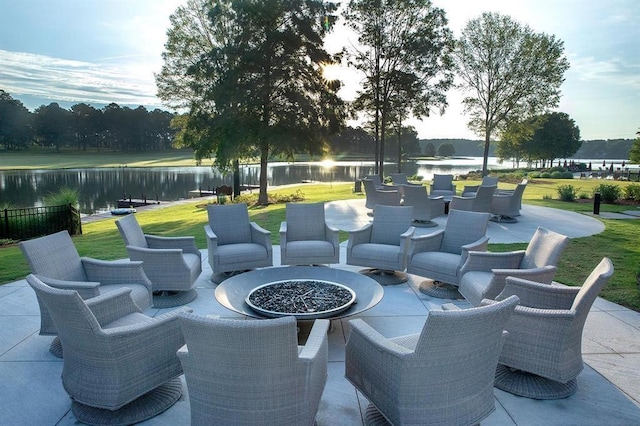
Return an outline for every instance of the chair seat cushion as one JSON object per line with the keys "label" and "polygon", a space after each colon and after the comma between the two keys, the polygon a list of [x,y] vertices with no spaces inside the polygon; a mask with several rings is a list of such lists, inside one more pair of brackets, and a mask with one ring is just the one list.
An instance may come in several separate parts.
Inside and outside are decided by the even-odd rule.
{"label": "chair seat cushion", "polygon": [[400,246],[383,244],[369,243],[357,244],[352,248],[351,255],[355,258],[367,260],[383,260],[386,262],[398,262],[400,259]]}
{"label": "chair seat cushion", "polygon": [[[422,252],[414,255],[411,259],[409,267],[409,272],[414,271],[417,269],[426,277],[431,278],[441,276],[456,277],[461,257],[459,256],[461,255],[444,252]],[[436,274],[429,274],[431,270]]]}
{"label": "chair seat cushion", "polygon": [[296,241],[288,242],[286,246],[287,257],[292,258],[303,258],[322,257],[333,256],[335,253],[333,244],[327,241],[313,240],[308,240],[306,241]]}
{"label": "chair seat cushion", "polygon": [[217,254],[220,264],[231,264],[254,261],[267,259],[268,255],[266,248],[260,244],[252,243],[239,243],[235,244],[221,245],[217,247]]}

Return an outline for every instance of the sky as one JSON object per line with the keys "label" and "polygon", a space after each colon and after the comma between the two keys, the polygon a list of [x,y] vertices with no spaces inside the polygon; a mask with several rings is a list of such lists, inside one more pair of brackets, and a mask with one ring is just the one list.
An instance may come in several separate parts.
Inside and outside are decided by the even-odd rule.
{"label": "sky", "polygon": [[[160,72],[170,15],[186,0],[0,0],[0,88],[32,110],[55,101],[65,108],[82,101],[100,108],[111,102],[124,106],[169,109],[157,99],[154,73]],[[634,139],[640,126],[640,0],[431,0],[434,5],[445,10],[451,30],[456,38],[469,20],[479,17],[483,11],[492,11],[507,15],[536,32],[552,35],[564,42],[565,54],[571,66],[561,87],[561,100],[557,110],[568,114],[580,129],[582,139]],[[452,90],[448,93],[449,106],[443,116],[435,115],[420,121],[412,120],[420,138],[480,138],[467,128],[468,117],[463,114],[460,91]],[[351,69],[340,69],[336,76],[345,82],[341,94],[347,101],[355,96],[361,76]],[[339,29],[327,39],[327,49],[334,52],[344,43],[355,43],[355,37]]]}

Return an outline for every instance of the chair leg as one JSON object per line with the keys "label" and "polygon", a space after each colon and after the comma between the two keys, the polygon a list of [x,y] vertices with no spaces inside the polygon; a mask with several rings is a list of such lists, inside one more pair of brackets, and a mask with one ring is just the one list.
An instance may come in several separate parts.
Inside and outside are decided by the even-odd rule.
{"label": "chair leg", "polygon": [[168,291],[154,292],[153,297],[153,307],[158,309],[165,308],[169,308],[184,305],[196,299],[198,295],[197,291],[194,289],[183,291]]}
{"label": "chair leg", "polygon": [[518,370],[499,364],[496,370],[494,386],[497,388],[513,394],[529,398],[544,400],[565,398],[575,393],[577,389],[577,379],[572,379],[565,383],[560,382],[549,379],[530,373]]}
{"label": "chair leg", "polygon": [[377,408],[373,404],[369,404],[366,409],[364,422],[365,426],[391,426],[391,425]]}
{"label": "chair leg", "polygon": [[358,271],[360,273],[369,277],[373,279],[383,286],[390,285],[395,285],[403,283],[408,281],[408,275],[405,273],[400,271],[386,270],[375,268],[369,268]]}
{"label": "chair leg", "polygon": [[446,299],[463,299],[456,286],[438,281],[432,280],[425,280],[419,284],[419,288],[420,292],[429,296],[437,298]]}
{"label": "chair leg", "polygon": [[63,351],[61,343],[59,336],[56,336],[51,343],[49,350],[51,354],[52,354],[58,358],[63,358]]}

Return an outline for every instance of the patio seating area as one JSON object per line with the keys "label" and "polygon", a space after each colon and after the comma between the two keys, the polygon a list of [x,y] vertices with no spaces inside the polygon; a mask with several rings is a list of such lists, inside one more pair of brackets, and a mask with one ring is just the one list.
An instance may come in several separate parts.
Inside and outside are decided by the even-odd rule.
{"label": "patio seating area", "polygon": [[[586,366],[577,378],[577,392],[570,397],[558,400],[538,400],[521,397],[494,388],[496,410],[482,421],[482,425],[564,425],[569,424],[592,425],[632,425],[640,421],[640,314],[597,297],[588,315],[584,329],[582,351]],[[61,384],[62,360],[49,353],[52,336],[39,336],[40,314],[36,295],[24,279],[0,287],[0,396],[3,407],[0,411],[0,424],[15,425],[73,425],[78,423],[71,410],[71,401]],[[420,292],[419,285],[425,278],[408,273],[408,282],[384,287],[384,296],[378,305],[351,317],[332,320],[328,340],[328,377],[316,419],[318,426],[363,426],[368,401],[345,377],[345,346],[349,331],[349,320],[358,318],[388,338],[421,332],[430,311],[439,310],[444,303],[452,303],[462,308],[471,307],[467,301],[434,298]],[[488,222],[487,235],[490,243],[529,242],[539,225],[572,238],[596,234],[605,230],[602,222],[587,215],[523,204],[517,223]],[[244,319],[243,315],[225,308],[214,297],[216,285],[211,280],[212,270],[206,248],[201,250],[202,272],[194,285],[199,297],[186,305],[199,315],[217,315],[223,318]],[[359,228],[370,222],[364,198],[326,203],[326,225],[346,231]],[[190,421],[189,389],[182,374],[183,396],[166,411],[142,424],[149,425],[188,425]],[[438,226],[430,228],[416,228],[415,235],[424,235],[443,229],[448,217],[444,215],[431,219]],[[363,267],[346,265],[346,241],[340,244],[340,263],[329,267],[357,272]],[[155,318],[172,310],[151,308],[144,312]],[[273,266],[281,265],[279,247],[273,247]]]}

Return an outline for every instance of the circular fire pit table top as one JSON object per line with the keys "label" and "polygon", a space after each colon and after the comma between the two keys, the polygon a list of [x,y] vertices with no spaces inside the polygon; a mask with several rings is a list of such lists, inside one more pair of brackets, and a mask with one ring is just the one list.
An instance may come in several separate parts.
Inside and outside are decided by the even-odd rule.
{"label": "circular fire pit table top", "polygon": [[227,279],[217,286],[215,290],[215,296],[219,303],[231,310],[244,315],[259,318],[268,318],[268,316],[260,313],[251,308],[246,302],[247,296],[256,288],[269,283],[283,281],[310,281],[314,280],[331,282],[340,284],[352,290],[356,296],[355,303],[346,309],[338,312],[328,312],[326,316],[313,316],[317,318],[328,318],[335,319],[350,316],[370,309],[380,302],[384,293],[383,287],[374,280],[361,274],[344,270],[321,266],[317,267],[307,266],[289,266],[287,267],[275,267],[256,270],[240,274]]}

